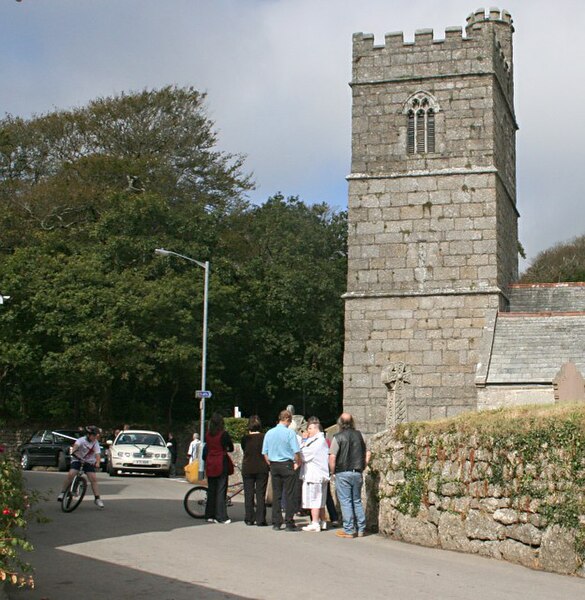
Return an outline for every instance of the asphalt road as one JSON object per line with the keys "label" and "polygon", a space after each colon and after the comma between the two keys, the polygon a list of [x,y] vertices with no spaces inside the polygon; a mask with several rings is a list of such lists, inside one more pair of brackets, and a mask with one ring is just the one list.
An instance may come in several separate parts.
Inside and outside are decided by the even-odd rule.
{"label": "asphalt road", "polygon": [[540,572],[486,558],[424,548],[392,541],[376,535],[350,540],[336,538],[334,532],[304,533],[275,532],[270,528],[247,527],[243,522],[243,505],[240,500],[230,509],[231,525],[210,524],[192,519],[183,510],[182,499],[189,486],[186,482],[141,476],[110,477],[100,473],[101,493],[107,508],[101,511],[95,507],[90,492],[76,512],[64,514],[55,499],[63,477],[60,473],[35,471],[27,474],[29,486],[50,495],[40,506],[51,523],[31,525],[29,536],[36,549],[29,557],[36,570],[36,589],[32,591],[9,591],[10,600],[95,600],[153,599],[160,600],[274,599],[281,600],[307,598],[311,600],[342,598],[360,599],[441,600],[517,600],[528,597],[532,600],[582,600],[585,596],[585,580]]}

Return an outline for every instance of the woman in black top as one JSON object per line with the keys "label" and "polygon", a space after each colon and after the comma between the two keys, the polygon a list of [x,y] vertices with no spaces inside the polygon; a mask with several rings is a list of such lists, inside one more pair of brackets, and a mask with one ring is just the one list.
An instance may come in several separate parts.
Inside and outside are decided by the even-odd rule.
{"label": "woman in black top", "polygon": [[250,525],[267,526],[265,500],[269,468],[262,454],[262,448],[264,435],[261,431],[261,422],[257,414],[249,417],[248,432],[241,441],[241,445],[243,452],[242,472],[244,485],[245,507],[245,524]]}

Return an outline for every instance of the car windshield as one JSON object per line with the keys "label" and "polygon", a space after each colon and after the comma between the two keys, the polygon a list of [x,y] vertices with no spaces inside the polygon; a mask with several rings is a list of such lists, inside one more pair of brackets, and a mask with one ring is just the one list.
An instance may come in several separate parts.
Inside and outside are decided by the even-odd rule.
{"label": "car windshield", "polygon": [[83,432],[72,430],[55,430],[51,433],[55,434],[56,439],[58,442],[67,441],[72,441],[76,440],[83,435]]}
{"label": "car windshield", "polygon": [[138,445],[163,446],[165,445],[164,441],[160,435],[156,434],[132,433],[123,433],[118,436],[115,442],[116,445],[123,444]]}

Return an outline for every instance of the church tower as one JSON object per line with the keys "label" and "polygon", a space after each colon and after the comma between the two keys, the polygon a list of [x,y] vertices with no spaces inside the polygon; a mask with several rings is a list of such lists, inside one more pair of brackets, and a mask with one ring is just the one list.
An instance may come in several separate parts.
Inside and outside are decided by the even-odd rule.
{"label": "church tower", "polygon": [[481,9],[468,17],[464,33],[460,27],[447,28],[444,40],[434,40],[433,30],[416,30],[414,43],[405,43],[401,33],[386,34],[384,46],[375,46],[373,35],[358,33],[353,38],[352,111],[352,164],[349,179],[349,257],[345,315],[346,331],[344,362],[344,408],[354,414],[362,430],[372,434],[398,422],[441,418],[477,408],[476,372],[483,331],[496,311],[507,306],[507,286],[517,279],[518,257],[515,158],[515,133],[517,129],[513,103],[512,18],[507,11]]}

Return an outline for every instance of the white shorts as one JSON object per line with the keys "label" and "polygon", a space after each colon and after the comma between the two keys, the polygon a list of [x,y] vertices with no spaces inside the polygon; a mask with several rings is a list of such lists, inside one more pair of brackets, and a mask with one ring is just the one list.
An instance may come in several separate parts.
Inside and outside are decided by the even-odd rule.
{"label": "white shorts", "polygon": [[312,483],[303,481],[302,490],[302,502],[303,508],[308,509],[324,508],[326,503],[327,491],[327,482],[319,483]]}

